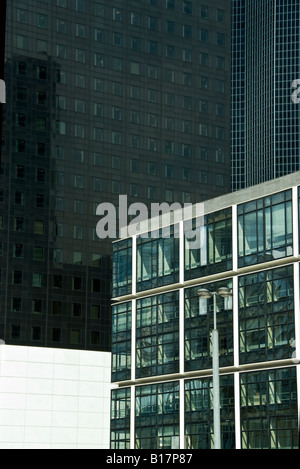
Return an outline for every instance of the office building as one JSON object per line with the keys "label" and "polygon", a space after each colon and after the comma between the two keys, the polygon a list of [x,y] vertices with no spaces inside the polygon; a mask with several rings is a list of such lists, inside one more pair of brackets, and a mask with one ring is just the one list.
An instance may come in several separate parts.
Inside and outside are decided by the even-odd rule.
{"label": "office building", "polygon": [[206,6],[194,1],[176,0],[115,1],[59,0],[7,0],[5,73],[7,100],[4,112],[0,203],[1,269],[0,296],[0,337],[6,344],[110,351],[111,239],[98,239],[95,228],[97,221],[96,208],[102,201],[117,205],[119,194],[128,194],[128,201],[195,203],[230,191],[230,3],[214,0]]}
{"label": "office building", "polygon": [[[112,324],[112,380],[119,388],[112,390],[111,448],[202,449],[214,448],[211,329],[213,329],[213,301],[198,297],[197,291],[203,287],[214,293],[221,287],[228,287],[233,295],[228,298],[216,297],[217,327],[219,334],[219,352],[221,441],[223,449],[298,449],[300,390],[300,319],[299,312],[300,286],[299,267],[300,263],[299,242],[300,172],[197,204],[194,208],[197,219],[179,210],[175,224],[170,226],[170,213],[161,217],[160,231],[148,231],[146,237],[137,225],[137,233],[114,243],[114,286]],[[194,244],[196,234],[200,235],[198,245]]]}
{"label": "office building", "polygon": [[292,86],[293,82],[299,79],[299,52],[300,4],[299,0],[273,1],[232,0],[232,7],[232,189],[236,190],[276,178],[300,170],[300,149],[299,130],[300,120],[299,105],[291,98],[295,90]]}

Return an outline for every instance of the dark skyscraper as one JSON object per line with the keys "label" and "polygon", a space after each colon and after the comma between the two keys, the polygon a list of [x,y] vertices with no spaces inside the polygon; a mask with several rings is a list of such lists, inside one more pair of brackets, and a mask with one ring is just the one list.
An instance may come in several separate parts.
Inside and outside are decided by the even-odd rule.
{"label": "dark skyscraper", "polygon": [[0,310],[0,338],[11,344],[101,350],[110,350],[111,244],[111,239],[101,240],[96,236],[96,207],[103,202],[111,202],[117,206],[119,194],[128,194],[128,202],[165,202],[194,203],[228,192],[230,185],[230,2],[214,0],[207,6],[194,1],[172,0],[116,1],[72,0],[7,0],[5,75],[7,98],[4,115],[1,178],[0,252],[1,257]]}
{"label": "dark skyscraper", "polygon": [[300,119],[299,106],[292,101],[292,81],[299,79],[300,51],[299,33],[300,29],[300,0],[232,0],[232,189],[237,190],[297,171],[300,167],[300,136],[299,131]]}

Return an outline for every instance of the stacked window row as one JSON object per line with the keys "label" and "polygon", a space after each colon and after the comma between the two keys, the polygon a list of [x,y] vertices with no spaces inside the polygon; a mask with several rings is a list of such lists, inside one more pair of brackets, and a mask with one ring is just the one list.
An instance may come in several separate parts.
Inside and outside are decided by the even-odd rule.
{"label": "stacked window row", "polygon": [[[135,387],[134,449],[180,449],[180,405],[184,406],[184,448],[189,449],[210,449],[214,447],[213,424],[213,398],[212,379],[207,377],[184,381],[184,397],[180,396],[179,381]],[[241,373],[239,382],[240,404],[240,423],[241,449],[296,449],[298,445],[297,400],[296,367]],[[130,424],[131,392],[130,388],[112,390],[111,427],[111,449],[130,449]],[[235,390],[233,374],[220,376],[221,430],[222,449],[234,449],[236,436],[235,414],[238,410],[235,406]]]}
{"label": "stacked window row", "polygon": [[[132,344],[132,303],[128,302],[113,306],[112,349],[112,381],[130,380],[133,372],[136,378],[141,378],[175,373],[179,372],[179,352],[180,346],[179,329],[180,303],[178,290],[171,292],[136,300],[136,331],[135,344]],[[246,364],[285,359],[292,359],[295,349],[294,276],[293,265],[282,267],[238,277],[239,335],[239,363]],[[213,302],[206,299],[199,299],[197,295],[198,286],[184,289],[184,368],[185,372],[212,368],[212,352],[211,331],[213,327]],[[217,297],[216,301],[219,341],[220,367],[234,366],[233,299]],[[213,291],[222,286],[232,289],[232,279],[210,284],[204,284],[203,287]],[[132,347],[135,354],[135,371],[131,369]]]}
{"label": "stacked window row", "polygon": [[[293,226],[292,191],[288,190],[274,195],[237,206],[237,221],[238,267],[242,267],[279,259],[293,255]],[[232,209],[230,208],[203,216],[188,222],[184,222],[184,279],[189,280],[231,270],[233,263],[233,252]],[[163,237],[162,230],[158,238],[153,239],[150,232],[147,237],[137,237],[136,262],[136,291],[142,291],[179,282],[179,234],[178,225],[170,231],[169,237]],[[114,274],[113,296],[123,295],[132,291],[132,281],[131,266],[132,258],[131,239],[114,244],[114,272],[119,271],[120,275]]]}

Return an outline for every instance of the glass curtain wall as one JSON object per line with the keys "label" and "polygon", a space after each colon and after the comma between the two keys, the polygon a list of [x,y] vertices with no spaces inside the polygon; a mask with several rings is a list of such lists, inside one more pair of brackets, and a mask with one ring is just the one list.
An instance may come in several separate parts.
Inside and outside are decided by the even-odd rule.
{"label": "glass curtain wall", "polygon": [[135,445],[135,449],[179,449],[179,382],[169,382],[165,383],[143,386],[136,386],[136,407],[135,430],[136,438]]}
{"label": "glass curtain wall", "polygon": [[116,389],[112,390],[111,395],[111,425],[110,448],[119,450],[126,449],[130,449],[130,399],[131,391],[129,387],[124,389]]}
{"label": "glass curtain wall", "polygon": [[[212,449],[214,446],[213,411],[213,384],[211,378],[203,378],[201,379],[189,380],[185,382],[185,445],[186,449]],[[235,445],[234,397],[234,390],[233,375],[220,376],[220,404],[221,426],[221,445],[222,449],[234,449]]]}
{"label": "glass curtain wall", "polygon": [[[198,286],[185,290],[185,371],[208,369],[212,367],[212,351],[211,332],[213,328],[213,299],[200,299],[197,295]],[[217,325],[219,333],[219,340],[220,366],[228,366],[233,365],[233,323],[232,298],[223,298],[218,295],[216,300],[217,314]],[[225,281],[212,284],[206,284],[200,287],[206,288],[211,291],[215,291],[220,287],[225,286],[232,289],[232,280],[230,279]]]}
{"label": "glass curtain wall", "polygon": [[[191,222],[184,222],[185,242],[185,280],[187,280],[231,269],[232,265],[232,211],[231,208],[204,216],[203,219],[196,219],[192,220],[192,226],[190,227]],[[198,238],[192,238],[196,234]]]}
{"label": "glass curtain wall", "polygon": [[178,227],[176,226],[170,228],[170,232],[168,237],[162,237],[164,230],[159,230],[158,237],[152,237],[149,232],[149,238],[143,238],[139,237],[137,240],[137,291],[140,291],[153,288],[178,282],[179,278],[179,248]]}
{"label": "glass curtain wall", "polygon": [[291,358],[293,351],[292,345],[295,339],[294,306],[293,265],[291,266],[270,270],[240,277],[239,282],[239,316],[240,338],[240,363],[250,363],[287,358]]}
{"label": "glass curtain wall", "polygon": [[136,378],[151,376],[162,374],[174,373],[179,371],[179,293],[177,291],[166,294],[150,297],[137,301],[136,314]]}
{"label": "glass curtain wall", "polygon": [[242,267],[285,257],[290,256],[294,253],[292,245],[293,239],[292,212],[292,191],[290,190],[275,195],[254,201],[238,206],[238,266]]}
{"label": "glass curtain wall", "polygon": [[112,382],[126,379],[130,379],[131,375],[131,328],[132,324],[131,309],[131,302],[120,304],[112,307]]}
{"label": "glass curtain wall", "polygon": [[242,449],[298,449],[297,387],[296,378],[296,367],[290,367],[281,369],[242,373],[240,377],[241,395],[241,427]]}

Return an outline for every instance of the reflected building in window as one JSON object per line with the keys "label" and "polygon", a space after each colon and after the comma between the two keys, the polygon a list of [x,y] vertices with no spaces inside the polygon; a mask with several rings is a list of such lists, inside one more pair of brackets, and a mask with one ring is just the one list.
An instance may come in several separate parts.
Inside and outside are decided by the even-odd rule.
{"label": "reflected building in window", "polygon": [[232,163],[232,189],[238,190],[300,170],[300,143],[299,130],[300,120],[299,105],[292,100],[292,94],[296,91],[292,86],[294,80],[299,80],[300,50],[299,40],[300,22],[300,0],[285,0],[261,2],[260,0],[232,0],[232,7]]}
{"label": "reflected building in window", "polygon": [[[120,194],[128,195],[128,204],[139,201],[149,207],[152,202],[193,203],[230,192],[230,4],[220,0],[213,0],[206,6],[183,0],[136,1],[66,0],[36,1],[7,0],[5,71],[8,104],[4,107],[0,203],[1,280],[0,285],[0,338],[11,344],[98,350],[111,350],[111,239],[99,239],[96,233],[98,205],[107,201],[118,208]],[[174,282],[177,273],[173,271],[175,243],[140,244],[140,286],[157,283],[156,267]],[[132,273],[122,267],[117,274],[119,294],[124,294]],[[160,265],[160,251],[169,251],[169,259]],[[153,253],[153,265],[144,263],[150,249]],[[120,247],[118,255],[122,266],[126,248]]]}
{"label": "reflected building in window", "polygon": [[[113,411],[111,418],[111,449],[214,449],[212,358],[213,301],[196,295],[199,288],[216,291],[221,287],[229,287],[233,297],[216,297],[217,326],[219,335],[221,438],[223,449],[298,449],[300,390],[300,319],[299,312],[300,290],[300,239],[299,235],[300,189],[298,172],[251,188],[229,194],[198,204],[193,216],[180,212],[172,225],[168,213],[161,217],[160,231],[140,231],[114,243],[113,272],[123,272],[123,276],[114,275],[113,320],[112,382],[118,386],[112,393],[112,407],[125,409],[120,417]],[[141,282],[141,272],[145,281]]]}

